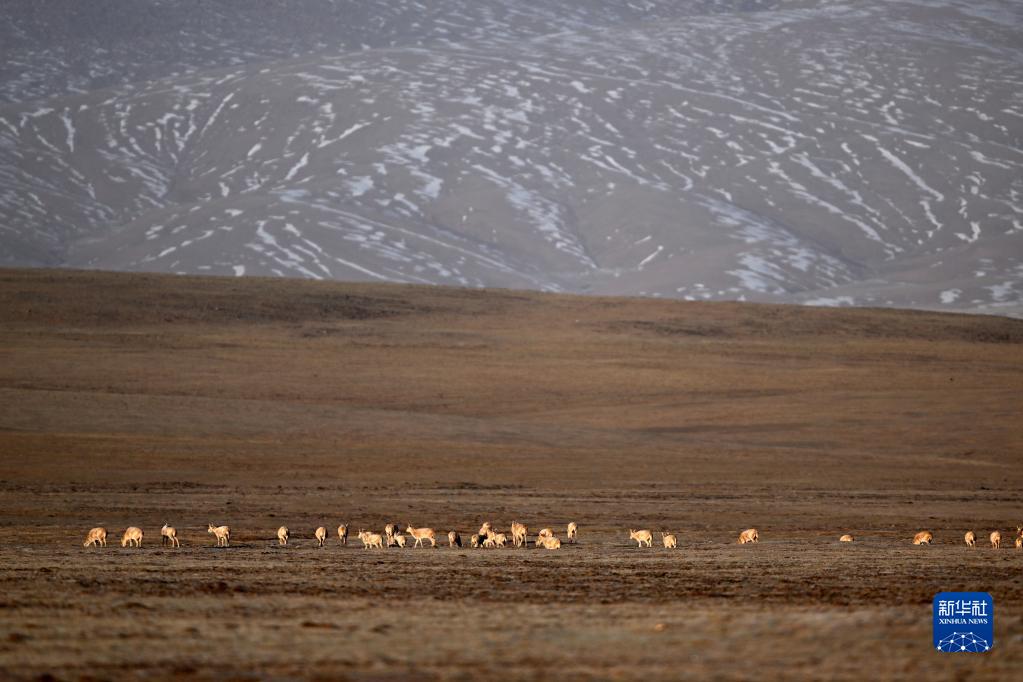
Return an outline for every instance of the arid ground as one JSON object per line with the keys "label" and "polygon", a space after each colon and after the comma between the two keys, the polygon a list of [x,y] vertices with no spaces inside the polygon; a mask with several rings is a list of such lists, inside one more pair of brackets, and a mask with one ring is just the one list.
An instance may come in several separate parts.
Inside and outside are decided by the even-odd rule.
{"label": "arid ground", "polygon": [[[1011,547],[1023,510],[1023,321],[914,312],[573,297],[518,292],[81,272],[0,270],[0,677],[20,679],[197,678],[452,679],[706,678],[1011,679],[1023,668],[1023,554]],[[485,520],[563,530],[569,520],[580,523],[580,542],[552,552],[538,549],[361,549],[357,540],[340,547],[332,530],[342,522],[379,531],[387,521],[471,534]],[[931,647],[931,601],[937,591],[986,590],[995,596],[996,644],[987,655],[940,654]],[[629,527],[678,532],[679,550],[639,549],[627,540]],[[85,531],[100,524],[112,531],[107,549],[82,549]],[[145,529],[142,550],[121,549],[118,536],[128,524]],[[161,549],[158,530],[165,520],[178,528],[182,549]],[[207,522],[232,526],[232,547],[216,550]],[[332,529],[328,546],[317,550],[311,533],[320,524]],[[289,548],[275,547],[275,530],[284,523],[293,531]],[[738,531],[757,526],[761,542],[739,547]],[[933,530],[934,546],[911,546],[914,532]],[[996,528],[1007,540],[997,552],[986,541]],[[961,538],[976,530],[980,546],[970,551]]]}

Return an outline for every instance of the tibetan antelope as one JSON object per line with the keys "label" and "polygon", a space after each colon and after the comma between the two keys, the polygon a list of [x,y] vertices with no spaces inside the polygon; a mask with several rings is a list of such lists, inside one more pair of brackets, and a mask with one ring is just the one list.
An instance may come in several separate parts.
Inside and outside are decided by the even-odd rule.
{"label": "tibetan antelope", "polygon": [[216,538],[218,547],[223,546],[229,546],[230,540],[230,527],[225,525],[216,527],[210,522],[208,525],[208,534],[214,535]]}
{"label": "tibetan antelope", "polygon": [[933,534],[929,531],[921,531],[916,534],[913,538],[913,545],[921,545],[925,544],[930,545],[933,540]]}
{"label": "tibetan antelope", "polygon": [[741,532],[738,539],[738,544],[757,543],[759,539],[758,532],[754,527]]}
{"label": "tibetan antelope", "polygon": [[477,534],[473,534],[470,538],[470,546],[473,548],[478,548],[480,545],[480,536]]}
{"label": "tibetan antelope", "polygon": [[493,537],[495,545],[502,548],[506,547],[508,541],[507,536],[503,533],[497,533],[491,537]]}
{"label": "tibetan antelope", "polygon": [[363,543],[364,549],[375,548],[383,549],[384,545],[384,539],[382,535],[373,533],[366,532],[365,530],[360,530],[357,536]]}
{"label": "tibetan antelope", "polygon": [[541,546],[544,540],[554,536],[553,532],[551,528],[542,528],[537,534],[536,546]]}
{"label": "tibetan antelope", "polygon": [[479,535],[481,539],[491,536],[494,532],[491,522],[487,521],[482,524],[477,534]]}
{"label": "tibetan antelope", "polygon": [[450,531],[448,534],[449,548],[462,547],[462,542],[459,534],[455,531]]}
{"label": "tibetan antelope", "polygon": [[349,532],[349,528],[346,524],[340,524],[337,529],[338,538],[340,543],[346,546]]}
{"label": "tibetan antelope", "polygon": [[388,547],[389,547],[395,544],[393,538],[395,534],[398,529],[396,524],[387,524],[385,527],[384,532],[386,539],[386,543]]}
{"label": "tibetan antelope", "polygon": [[318,543],[318,547],[322,548],[323,547],[327,537],[327,530],[324,526],[319,526],[315,531],[314,536]]}
{"label": "tibetan antelope", "polygon": [[396,545],[400,548],[406,548],[406,536],[399,534],[395,534],[393,539]]}
{"label": "tibetan antelope", "polygon": [[1017,525],[1017,534],[1015,540],[1015,548],[1018,550],[1023,550],[1023,527]]}
{"label": "tibetan antelope", "polygon": [[106,542],[107,532],[105,528],[101,527],[97,527],[90,529],[84,542],[82,547],[88,547],[91,545],[101,546],[106,547]]}
{"label": "tibetan antelope", "polygon": [[965,533],[964,538],[965,544],[969,547],[973,548],[976,544],[976,536],[973,531],[969,531]]}
{"label": "tibetan antelope", "polygon": [[661,532],[661,535],[664,548],[669,549],[673,549],[677,548],[677,536],[674,534]]}
{"label": "tibetan antelope", "polygon": [[561,541],[557,537],[551,536],[540,539],[541,546],[549,550],[556,550],[561,548]]}
{"label": "tibetan antelope", "polygon": [[634,540],[638,543],[637,547],[641,548],[645,543],[647,547],[652,547],[652,533],[648,530],[640,530],[638,531],[630,529],[630,540]]}
{"label": "tibetan antelope", "polygon": [[169,544],[173,547],[180,547],[180,543],[177,537],[175,528],[169,526],[166,522],[161,529],[161,545]]}
{"label": "tibetan antelope", "polygon": [[277,537],[279,546],[286,546],[290,537],[290,533],[289,529],[285,526],[281,526],[277,531]]}
{"label": "tibetan antelope", "polygon": [[1000,549],[1001,539],[1001,535],[1000,531],[995,530],[990,535],[990,543],[992,548],[996,549]]}
{"label": "tibetan antelope", "polygon": [[854,537],[850,534],[843,534],[839,539],[840,542],[852,542],[854,541]]}
{"label": "tibetan antelope", "polygon": [[517,547],[523,546],[527,544],[527,537],[528,531],[527,527],[523,524],[513,521],[510,528],[511,535],[514,546]]}
{"label": "tibetan antelope", "polygon": [[423,540],[429,540],[432,547],[436,547],[436,534],[434,530],[430,528],[413,528],[411,524],[407,524],[406,532],[415,540],[414,547],[417,546],[422,547]]}
{"label": "tibetan antelope", "polygon": [[574,544],[577,540],[578,527],[576,522],[570,522],[567,527],[567,540]]}
{"label": "tibetan antelope", "polygon": [[143,538],[143,532],[140,528],[132,526],[127,528],[122,536],[121,545],[123,547],[130,546],[141,547]]}

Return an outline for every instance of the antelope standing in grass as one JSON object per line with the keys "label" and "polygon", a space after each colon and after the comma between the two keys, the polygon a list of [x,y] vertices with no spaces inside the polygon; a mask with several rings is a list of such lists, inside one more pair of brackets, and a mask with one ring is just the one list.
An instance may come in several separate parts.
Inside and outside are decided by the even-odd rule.
{"label": "antelope standing in grass", "polygon": [[738,540],[738,544],[757,543],[759,539],[758,532],[755,528],[750,528],[740,533]]}
{"label": "antelope standing in grass", "polygon": [[287,546],[290,536],[290,530],[285,526],[281,526],[277,531],[277,537],[279,546]]}
{"label": "antelope standing in grass", "polygon": [[430,528],[413,528],[411,524],[407,524],[406,532],[415,540],[414,547],[417,546],[422,547],[423,540],[429,540],[432,547],[436,547],[436,534],[434,530]]}
{"label": "antelope standing in grass", "polygon": [[968,531],[964,536],[964,540],[966,545],[971,548],[975,547],[976,543],[976,534],[972,531]]}
{"label": "antelope standing in grass", "polygon": [[132,526],[127,528],[122,536],[121,545],[123,547],[130,546],[141,547],[143,538],[143,532],[140,528]]}
{"label": "antelope standing in grass", "polygon": [[839,541],[842,542],[852,542],[854,541],[854,537],[850,534],[845,534],[840,537]]}
{"label": "antelope standing in grass", "polygon": [[576,522],[570,522],[567,527],[567,540],[574,544],[577,540],[578,527]]}
{"label": "antelope standing in grass", "polygon": [[556,537],[551,536],[540,539],[540,543],[545,549],[552,550],[556,550],[561,548],[561,541]]}
{"label": "antelope standing in grass", "polygon": [[166,522],[161,529],[161,545],[169,544],[173,547],[180,547],[180,543],[177,537],[175,528],[169,526]]}
{"label": "antelope standing in grass", "polygon": [[365,530],[360,530],[357,537],[363,542],[364,549],[375,548],[383,549],[384,545],[384,539],[382,535],[373,533],[366,532]]}
{"label": "antelope standing in grass", "polygon": [[462,542],[459,534],[455,531],[450,531],[448,534],[449,548],[462,547]]}
{"label": "antelope standing in grass", "polygon": [[652,547],[652,533],[648,530],[640,530],[638,531],[630,529],[630,539],[638,542],[637,548],[641,548],[645,543],[647,547]]}
{"label": "antelope standing in grass", "polygon": [[473,534],[470,538],[470,544],[472,548],[478,548],[480,545],[480,536],[477,534]]}
{"label": "antelope standing in grass", "polygon": [[664,548],[669,549],[673,549],[677,548],[677,536],[674,534],[661,532],[661,535]]}
{"label": "antelope standing in grass", "polygon": [[216,538],[218,547],[223,546],[229,546],[230,540],[230,527],[225,525],[216,527],[210,522],[208,525],[208,534],[214,535]]}
{"label": "antelope standing in grass", "polygon": [[346,524],[342,524],[337,527],[337,532],[340,544],[346,545],[348,537],[349,532],[349,528]]}
{"label": "antelope standing in grass", "polygon": [[916,534],[913,538],[913,545],[921,545],[925,544],[930,545],[933,540],[933,534],[929,531],[921,531]]}
{"label": "antelope standing in grass", "polygon": [[527,544],[527,537],[528,531],[527,527],[523,524],[513,521],[510,528],[511,535],[514,546],[517,547],[523,546]]}
{"label": "antelope standing in grass", "polygon": [[105,528],[101,527],[97,527],[90,529],[82,546],[87,547],[93,545],[105,547],[107,543],[106,542],[107,532]]}
{"label": "antelope standing in grass", "polygon": [[993,549],[999,549],[1001,542],[1001,535],[1000,531],[995,530],[990,535],[990,544]]}
{"label": "antelope standing in grass", "polygon": [[395,534],[394,539],[395,544],[400,548],[406,548],[406,536],[399,534]]}
{"label": "antelope standing in grass", "polygon": [[322,548],[323,547],[327,537],[327,530],[324,526],[319,526],[315,531],[314,536],[318,543],[318,547]]}

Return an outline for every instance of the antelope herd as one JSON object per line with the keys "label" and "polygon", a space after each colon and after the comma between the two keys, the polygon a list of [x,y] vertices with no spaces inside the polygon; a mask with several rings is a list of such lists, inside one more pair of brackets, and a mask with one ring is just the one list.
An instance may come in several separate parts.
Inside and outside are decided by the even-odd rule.
{"label": "antelope herd", "polygon": [[[483,523],[478,532],[470,536],[469,546],[473,548],[506,548],[510,537],[514,547],[528,547],[528,526],[516,521],[511,524],[509,534],[497,532],[489,521]],[[357,536],[365,549],[382,549],[386,547],[406,548],[407,536],[400,534],[397,524],[386,524],[383,535],[360,529]],[[414,541],[413,547],[425,547],[424,541],[428,541],[433,548],[437,547],[437,532],[429,527],[416,528],[409,522],[404,530]],[[535,547],[551,550],[561,549],[562,542],[548,526],[536,532]],[[139,527],[130,526],[123,532],[121,547],[141,548],[145,533]],[[101,526],[89,529],[82,547],[107,547],[107,530]],[[217,547],[230,547],[230,529],[228,525],[215,526],[210,522],[207,533],[215,537]],[[653,533],[648,529],[629,529],[629,540],[637,542],[637,548],[653,547]],[[179,548],[181,544],[175,528],[165,523],[160,530],[162,545]],[[737,544],[754,544],[760,542],[757,528],[749,528],[739,534]],[[925,530],[915,534],[912,539],[912,545],[930,545],[934,540],[934,533]],[[660,535],[664,549],[675,549],[679,546],[677,534],[661,531]],[[447,532],[448,548],[459,548],[463,546],[461,535],[455,530]],[[312,535],[321,549],[326,543],[328,532],[326,526],[319,526]],[[290,537],[288,526],[280,526],[277,531],[278,546],[288,546]],[[577,543],[578,525],[572,521],[566,528],[566,542]],[[347,545],[349,530],[348,524],[340,524],[337,529],[339,544]],[[996,530],[988,535],[992,549],[1001,549],[1002,533]],[[1023,550],[1023,526],[1017,526],[1014,543],[1016,550]],[[972,530],[965,533],[964,540],[967,547],[976,548],[976,533]],[[855,542],[852,534],[842,534],[838,542],[848,543]]]}

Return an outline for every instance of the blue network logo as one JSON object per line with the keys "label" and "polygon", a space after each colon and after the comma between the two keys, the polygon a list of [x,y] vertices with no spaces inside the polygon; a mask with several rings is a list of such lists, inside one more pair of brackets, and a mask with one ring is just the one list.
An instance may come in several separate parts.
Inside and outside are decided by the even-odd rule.
{"label": "blue network logo", "polygon": [[949,653],[962,652],[982,653],[990,650],[994,642],[994,608],[992,595],[985,592],[944,592],[936,595],[933,601],[933,640],[936,650]]}

